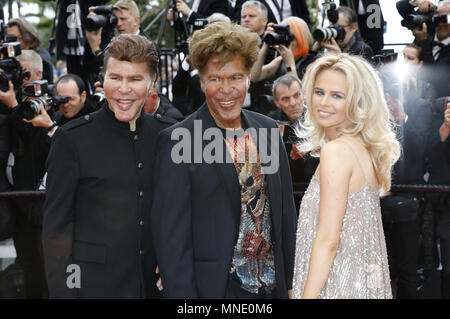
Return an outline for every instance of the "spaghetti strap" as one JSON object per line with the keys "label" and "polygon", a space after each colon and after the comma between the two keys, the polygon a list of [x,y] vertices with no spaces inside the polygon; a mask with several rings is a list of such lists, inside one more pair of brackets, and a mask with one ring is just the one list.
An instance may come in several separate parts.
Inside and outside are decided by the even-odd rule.
{"label": "spaghetti strap", "polygon": [[366,175],[359,159],[359,158],[349,142],[342,139],[340,141],[344,142],[350,149],[355,156],[362,172],[365,182],[366,185],[368,182],[366,176]]}

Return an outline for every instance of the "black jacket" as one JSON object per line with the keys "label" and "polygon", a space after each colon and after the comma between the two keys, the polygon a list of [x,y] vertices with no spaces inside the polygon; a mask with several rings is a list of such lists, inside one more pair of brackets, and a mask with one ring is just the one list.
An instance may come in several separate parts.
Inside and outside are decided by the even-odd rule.
{"label": "black jacket", "polygon": [[183,114],[175,107],[165,95],[161,94],[159,94],[160,102],[160,104],[158,108],[155,113],[155,114],[159,114],[163,116],[166,116],[177,121],[182,121],[184,118]]}
{"label": "black jacket", "polygon": [[[152,214],[152,224],[157,257],[166,296],[170,298],[224,298],[235,244],[237,239],[240,222],[241,202],[240,187],[235,167],[225,147],[223,154],[227,158],[227,162],[209,164],[202,160],[198,163],[175,163],[171,155],[177,142],[171,139],[171,134],[178,134],[177,131],[190,133],[183,142],[191,142],[192,156],[201,155],[194,144],[199,133],[203,134],[209,128],[217,128],[206,104],[196,112],[181,122],[162,132],[158,139],[158,152],[155,167],[156,176],[155,196],[158,200],[153,201]],[[287,290],[292,288],[295,241],[296,215],[292,190],[292,186],[287,157],[276,123],[267,117],[253,112],[242,110],[240,115],[249,128],[274,128],[279,145],[278,152],[279,168],[276,173],[265,175],[269,193],[272,223],[272,240],[274,247],[275,266],[278,297],[287,298]],[[270,129],[266,140],[258,141],[259,151],[263,144],[270,145]],[[194,132],[194,123],[202,125],[202,132]],[[209,143],[203,140],[203,149]]]}
{"label": "black jacket", "polygon": [[[360,33],[365,42],[370,46],[375,54],[380,54],[382,49],[384,45],[384,20],[380,5],[379,0],[362,0],[362,4],[364,8],[364,14],[359,16],[358,10],[359,0],[341,0],[340,3],[341,6],[346,6],[352,8],[358,15],[358,25]],[[379,25],[369,27],[369,23],[374,23],[379,21]],[[379,10],[380,16],[375,16],[378,12],[378,8]],[[373,19],[378,18],[379,20]]]}
{"label": "black jacket", "polygon": [[[130,132],[128,123],[117,121],[109,107],[105,106],[98,111],[72,121],[57,130],[52,139],[51,149],[47,162],[47,184],[42,237],[48,286],[51,298],[133,298],[157,296],[155,270],[156,264],[152,242],[149,215],[152,193],[151,180],[157,133],[171,124],[161,118],[157,119],[143,112],[136,122],[136,132]],[[81,273],[81,288],[68,289],[66,282],[69,275],[65,270],[69,264],[79,265]]]}

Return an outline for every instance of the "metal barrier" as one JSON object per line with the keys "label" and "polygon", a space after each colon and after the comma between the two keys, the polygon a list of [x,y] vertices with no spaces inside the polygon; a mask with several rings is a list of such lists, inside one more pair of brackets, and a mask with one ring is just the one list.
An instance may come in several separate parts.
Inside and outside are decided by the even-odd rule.
{"label": "metal barrier", "polygon": [[160,93],[165,94],[171,101],[172,99],[171,92],[171,88],[173,81],[175,75],[176,69],[173,68],[178,68],[178,64],[177,49],[161,49],[160,52],[159,75],[160,73],[159,82],[159,87]]}
{"label": "metal barrier", "polygon": [[[397,184],[391,186],[391,191],[402,192],[443,192],[450,193],[450,185],[438,185],[416,184],[412,185],[408,184]],[[12,191],[10,192],[0,192],[0,200],[22,200],[20,199],[29,200],[38,200],[45,199],[45,191]],[[306,189],[309,183],[293,183],[294,196],[302,195]]]}

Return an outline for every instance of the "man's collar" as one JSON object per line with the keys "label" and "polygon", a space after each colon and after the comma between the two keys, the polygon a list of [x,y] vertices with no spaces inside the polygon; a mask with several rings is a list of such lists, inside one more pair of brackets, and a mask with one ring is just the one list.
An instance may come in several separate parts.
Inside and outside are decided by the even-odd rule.
{"label": "man's collar", "polygon": [[434,41],[440,43],[441,43],[446,46],[447,45],[449,45],[450,43],[450,37],[448,37],[445,39],[441,41],[438,40],[437,35],[434,36]]}

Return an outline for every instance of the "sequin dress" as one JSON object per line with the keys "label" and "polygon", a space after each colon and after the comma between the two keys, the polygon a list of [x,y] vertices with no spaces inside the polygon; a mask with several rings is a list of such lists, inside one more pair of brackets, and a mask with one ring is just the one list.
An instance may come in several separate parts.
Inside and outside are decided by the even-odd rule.
{"label": "sequin dress", "polygon": [[[366,181],[365,185],[358,191],[348,196],[346,211],[343,220],[339,244],[335,259],[327,281],[319,297],[327,299],[343,298],[358,299],[375,299],[392,298],[385,239],[382,224],[378,191]],[[320,192],[320,180],[314,175],[302,200],[297,225],[295,260],[293,286],[293,298],[301,298],[308,273],[309,263],[313,241],[316,235],[318,223]]]}

